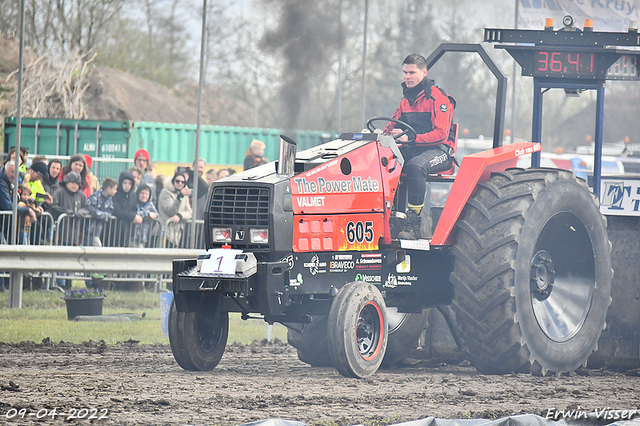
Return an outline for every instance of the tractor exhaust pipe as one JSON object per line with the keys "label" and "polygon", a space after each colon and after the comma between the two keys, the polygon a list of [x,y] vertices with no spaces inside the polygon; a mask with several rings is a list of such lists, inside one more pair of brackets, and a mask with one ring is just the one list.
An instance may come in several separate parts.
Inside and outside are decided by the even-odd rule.
{"label": "tractor exhaust pipe", "polygon": [[297,143],[289,137],[280,134],[280,140],[279,157],[277,169],[277,173],[282,175],[293,176],[295,173],[295,161],[297,149]]}

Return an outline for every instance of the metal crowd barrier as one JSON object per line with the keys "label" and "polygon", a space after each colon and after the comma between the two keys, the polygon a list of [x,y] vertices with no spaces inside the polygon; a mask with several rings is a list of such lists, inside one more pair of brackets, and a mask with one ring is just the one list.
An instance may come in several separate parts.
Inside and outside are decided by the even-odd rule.
{"label": "metal crowd barrier", "polygon": [[[44,212],[38,218],[38,220],[31,224],[29,227],[25,226],[25,222],[22,216],[18,223],[18,234],[17,243],[21,245],[52,245],[55,225],[53,218],[50,213]],[[10,244],[12,240],[11,236],[12,226],[12,211],[0,211],[0,244]]]}
{"label": "metal crowd barrier", "polygon": [[[97,218],[63,214],[55,221],[49,213],[45,212],[29,228],[19,230],[18,245],[98,247],[154,249],[191,249],[191,222],[168,223],[163,227],[159,220],[145,219],[142,224],[127,223],[115,218],[105,221],[98,220]],[[152,283],[156,292],[161,285],[171,279],[170,274],[134,274],[126,273],[111,273],[103,280],[113,282],[131,282]],[[96,278],[90,274],[65,275],[59,272],[42,274],[46,289],[56,288],[60,290],[73,279],[91,280]],[[11,240],[11,233],[12,212],[0,212],[0,244],[9,244]],[[195,249],[204,250],[204,221],[200,220],[196,222],[196,241]],[[0,271],[0,277],[9,277],[8,273]],[[43,271],[33,270],[33,274],[39,274]],[[105,271],[95,270],[96,275]]]}

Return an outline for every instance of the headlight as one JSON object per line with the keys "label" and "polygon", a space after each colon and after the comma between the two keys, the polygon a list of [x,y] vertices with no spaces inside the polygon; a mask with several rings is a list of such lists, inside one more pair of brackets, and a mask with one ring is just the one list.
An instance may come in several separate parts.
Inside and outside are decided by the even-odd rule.
{"label": "headlight", "polygon": [[268,231],[267,229],[251,229],[250,232],[250,239],[251,243],[260,244],[268,244],[269,240]]}
{"label": "headlight", "polygon": [[219,243],[230,243],[231,241],[231,228],[212,228],[211,231],[212,238],[212,242]]}

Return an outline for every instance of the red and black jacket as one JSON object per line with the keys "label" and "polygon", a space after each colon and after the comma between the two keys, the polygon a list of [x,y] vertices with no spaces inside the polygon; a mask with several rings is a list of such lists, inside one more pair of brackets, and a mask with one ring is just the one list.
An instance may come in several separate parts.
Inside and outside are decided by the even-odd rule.
{"label": "red and black jacket", "polygon": [[[436,145],[445,143],[452,147],[454,142],[449,140],[449,134],[452,123],[455,100],[433,84],[432,80],[425,78],[419,85],[409,90],[403,82],[405,96],[401,101],[400,105],[391,118],[402,121],[412,126],[417,131],[416,146]],[[389,123],[385,129],[385,134],[390,134],[391,130],[395,127],[394,123]]]}

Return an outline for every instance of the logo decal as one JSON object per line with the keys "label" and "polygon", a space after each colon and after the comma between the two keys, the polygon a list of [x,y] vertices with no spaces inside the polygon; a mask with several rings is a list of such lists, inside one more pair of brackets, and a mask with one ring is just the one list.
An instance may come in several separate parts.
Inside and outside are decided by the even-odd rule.
{"label": "logo decal", "polygon": [[440,110],[443,112],[447,112],[447,108],[446,104],[441,104],[440,106]]}
{"label": "logo decal", "polygon": [[238,240],[244,240],[245,236],[245,231],[239,230],[237,231],[236,232],[235,239]]}

